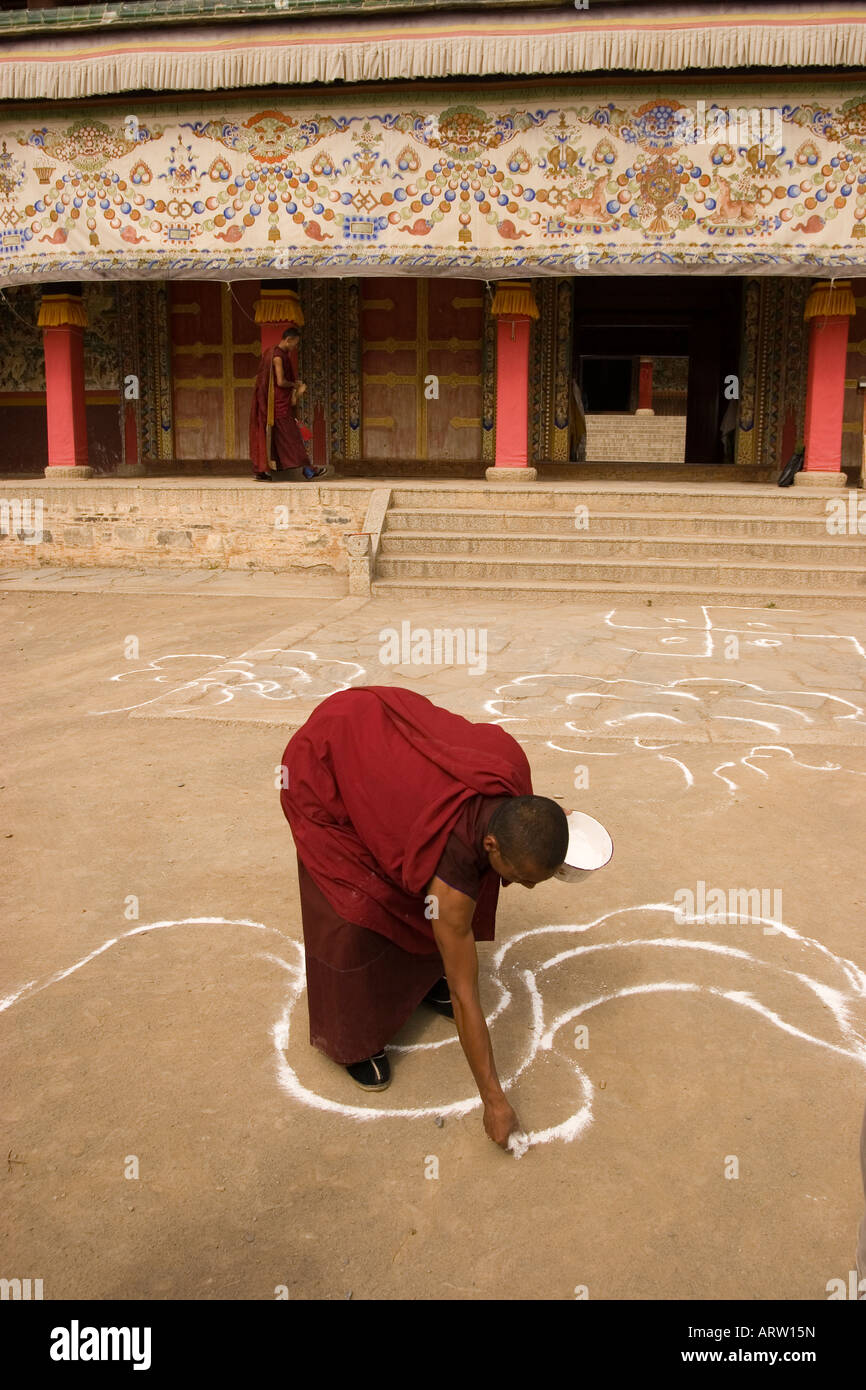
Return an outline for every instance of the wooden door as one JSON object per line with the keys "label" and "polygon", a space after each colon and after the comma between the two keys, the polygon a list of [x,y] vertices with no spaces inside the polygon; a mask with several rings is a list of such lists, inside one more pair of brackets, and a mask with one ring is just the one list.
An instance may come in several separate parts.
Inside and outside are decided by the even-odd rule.
{"label": "wooden door", "polygon": [[449,279],[417,279],[377,278],[362,280],[361,299],[362,385],[362,456],[371,460],[418,461],[481,461],[483,289],[477,282]]}
{"label": "wooden door", "polygon": [[257,281],[243,281],[231,287],[214,282],[178,281],[171,284],[171,343],[174,408],[175,455],[178,459],[213,460],[247,459],[249,455],[248,436],[252,390],[260,356],[260,334],[252,313],[260,289]]}

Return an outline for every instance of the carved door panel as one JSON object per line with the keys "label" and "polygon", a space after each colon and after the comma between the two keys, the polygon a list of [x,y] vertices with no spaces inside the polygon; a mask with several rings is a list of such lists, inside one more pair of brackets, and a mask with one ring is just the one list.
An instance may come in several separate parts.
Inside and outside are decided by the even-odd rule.
{"label": "carved door panel", "polygon": [[362,456],[372,460],[448,461],[481,461],[483,286],[464,280],[375,278],[361,281]]}
{"label": "carved door panel", "polygon": [[419,416],[417,407],[418,361],[417,281],[410,279],[372,278],[361,281],[360,317],[361,321],[362,414],[362,457],[370,459],[414,460],[419,457]]}
{"label": "carved door panel", "polygon": [[483,286],[477,282],[449,279],[431,279],[425,283],[427,290],[427,343],[426,362],[421,363],[423,379],[433,373],[438,379],[438,399],[426,399],[426,457],[431,460],[481,461]]}
{"label": "carved door panel", "polygon": [[248,428],[252,391],[260,353],[260,335],[253,319],[253,307],[259,291],[258,282],[246,281],[232,287],[214,282],[177,281],[170,286],[171,343],[174,408],[175,455],[179,459],[223,460],[248,458]]}

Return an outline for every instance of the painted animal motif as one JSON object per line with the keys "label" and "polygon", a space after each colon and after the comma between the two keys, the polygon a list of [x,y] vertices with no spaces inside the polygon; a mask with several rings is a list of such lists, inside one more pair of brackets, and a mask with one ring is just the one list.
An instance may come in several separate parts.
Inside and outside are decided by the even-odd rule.
{"label": "painted animal motif", "polygon": [[498,230],[500,236],[507,240],[516,240],[522,237],[527,237],[531,234],[525,230],[518,230],[512,220],[507,219],[498,224]]}
{"label": "painted animal motif", "polygon": [[609,221],[611,216],[605,209],[606,185],[608,178],[607,174],[601,174],[594,183],[591,195],[575,197],[566,204],[565,210],[567,217],[582,221]]}
{"label": "painted animal motif", "polygon": [[305,235],[318,242],[333,238],[332,234],[323,232],[320,225],[317,221],[313,220],[304,224],[304,231]]}
{"label": "painted animal motif", "polygon": [[822,230],[825,224],[824,219],[815,213],[810,216],[806,223],[800,222],[794,226],[794,231],[801,231],[807,234],[814,234]]}
{"label": "painted animal motif", "polygon": [[731,194],[731,181],[718,174],[718,181],[722,188],[721,192],[717,201],[718,207],[710,214],[709,221],[726,223],[735,222],[754,222],[756,215],[756,205],[743,199],[733,198]]}

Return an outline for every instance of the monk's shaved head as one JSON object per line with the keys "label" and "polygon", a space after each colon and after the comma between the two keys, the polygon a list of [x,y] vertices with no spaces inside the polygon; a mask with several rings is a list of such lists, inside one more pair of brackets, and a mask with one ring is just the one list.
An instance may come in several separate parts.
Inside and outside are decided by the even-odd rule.
{"label": "monk's shaved head", "polygon": [[518,796],[505,801],[495,810],[488,827],[488,834],[495,837],[502,857],[517,868],[534,868],[549,876],[564,862],[568,846],[569,836],[567,817],[561,806],[549,798],[537,796]]}

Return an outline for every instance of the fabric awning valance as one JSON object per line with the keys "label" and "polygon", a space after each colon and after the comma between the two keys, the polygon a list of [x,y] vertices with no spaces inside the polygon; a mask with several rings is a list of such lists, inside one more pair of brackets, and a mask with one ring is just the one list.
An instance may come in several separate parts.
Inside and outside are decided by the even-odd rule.
{"label": "fabric awning valance", "polygon": [[812,75],[784,85],[732,78],[717,81],[711,102],[700,95],[705,83],[666,77],[653,97],[630,81],[594,83],[516,85],[479,97],[441,87],[432,93],[323,90],[307,94],[242,93],[172,100],[116,98],[47,113],[41,103],[0,114],[0,282],[133,278],[282,278],[307,275],[441,274],[523,279],[544,274],[660,273],[697,269],[710,273],[866,274],[866,97],[859,77],[818,79]]}
{"label": "fabric awning valance", "polygon": [[287,18],[214,27],[143,27],[138,30],[96,32],[91,28],[70,36],[32,36],[0,43],[0,99],[13,100],[78,98],[131,91],[208,91],[319,83],[362,83],[394,80],[509,75],[575,74],[602,71],[651,72],[745,68],[866,67],[866,8],[861,4],[722,4],[711,9],[695,4],[648,5],[635,9],[602,3],[585,10],[500,10],[306,20]]}

